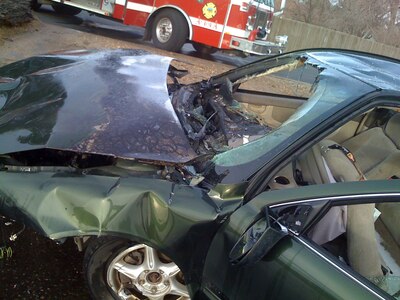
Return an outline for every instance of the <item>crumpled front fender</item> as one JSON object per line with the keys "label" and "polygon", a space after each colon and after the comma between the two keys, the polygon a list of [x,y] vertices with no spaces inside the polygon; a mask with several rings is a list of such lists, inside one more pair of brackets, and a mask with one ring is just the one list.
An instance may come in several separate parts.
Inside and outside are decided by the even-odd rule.
{"label": "crumpled front fender", "polygon": [[178,185],[164,180],[150,178],[118,177],[86,175],[64,172],[39,172],[35,173],[7,172],[0,172],[0,214],[11,217],[28,225],[52,239],[61,239],[66,237],[94,235],[99,236],[110,235],[129,239],[136,242],[145,243],[163,252],[179,265],[188,283],[200,281],[204,259],[212,239],[227,213],[234,210],[240,203],[240,199],[225,201],[212,200],[205,191],[195,187]]}
{"label": "crumpled front fender", "polygon": [[[0,177],[0,213],[32,225],[36,230],[53,239],[58,239],[70,236],[91,235],[103,235],[110,234],[133,237],[146,240],[157,245],[172,244],[187,234],[194,226],[216,222],[221,211],[219,204],[209,198],[205,192],[198,188],[176,185],[168,181],[144,178],[128,178],[48,172],[39,173],[1,172]],[[229,205],[222,210],[229,210]]]}

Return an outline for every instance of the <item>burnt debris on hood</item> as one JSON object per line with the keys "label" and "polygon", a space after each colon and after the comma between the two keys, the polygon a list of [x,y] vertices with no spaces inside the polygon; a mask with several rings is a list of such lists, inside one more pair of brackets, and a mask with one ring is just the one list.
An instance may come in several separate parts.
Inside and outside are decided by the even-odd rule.
{"label": "burnt debris on hood", "polygon": [[243,144],[253,139],[264,135],[272,129],[260,122],[255,114],[248,113],[233,97],[233,93],[236,88],[227,77],[223,82],[217,85],[210,84],[209,81],[191,85],[183,86],[175,91],[172,96],[172,103],[174,108],[193,149],[199,155],[212,155],[225,151]]}

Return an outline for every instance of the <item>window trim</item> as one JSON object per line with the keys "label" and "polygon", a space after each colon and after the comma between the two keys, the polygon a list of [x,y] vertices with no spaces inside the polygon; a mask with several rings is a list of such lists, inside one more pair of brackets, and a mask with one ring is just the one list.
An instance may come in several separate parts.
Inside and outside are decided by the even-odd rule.
{"label": "window trim", "polygon": [[381,295],[384,293],[388,295],[387,293],[369,282],[359,274],[353,270],[349,269],[348,271],[345,265],[342,266],[337,263],[336,259],[334,260],[327,255],[322,251],[312,244],[308,240],[303,237],[293,236],[293,240],[294,239],[307,248],[336,269],[344,274],[349,278],[354,281],[361,286],[380,299],[384,300],[388,299],[387,296]]}
{"label": "window trim", "polygon": [[[324,214],[318,213],[316,217],[301,232],[297,233],[290,231],[293,239],[297,241],[335,268],[360,285],[374,295],[383,300],[388,299],[384,294],[389,295],[383,290],[371,283],[361,275],[344,264],[339,262],[337,259],[329,256],[329,252],[325,253],[324,249],[303,236]],[[352,205],[372,203],[380,203],[395,202],[400,203],[400,192],[389,192],[387,193],[379,193],[361,194],[337,196],[332,196],[322,197],[305,200],[300,200],[289,203],[280,203],[269,206],[271,209],[284,206],[288,206],[302,204],[309,204],[321,202],[327,202],[323,212],[327,212],[330,207],[341,205]],[[383,200],[378,202],[377,199]]]}

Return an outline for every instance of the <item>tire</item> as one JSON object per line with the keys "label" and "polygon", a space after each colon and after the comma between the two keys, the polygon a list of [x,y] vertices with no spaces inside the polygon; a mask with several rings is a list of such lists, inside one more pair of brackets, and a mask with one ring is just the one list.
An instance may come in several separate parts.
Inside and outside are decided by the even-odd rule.
{"label": "tire", "polygon": [[184,282],[182,273],[177,266],[167,257],[155,249],[143,244],[138,244],[131,241],[110,237],[103,237],[94,240],[89,244],[84,256],[84,272],[86,281],[93,299],[126,299],[130,296],[138,297],[136,299],[190,299]]}
{"label": "tire", "polygon": [[37,0],[31,0],[31,6],[32,10],[37,11],[39,10],[42,4],[39,4]]}
{"label": "tire", "polygon": [[153,44],[158,48],[169,51],[176,51],[180,50],[186,41],[188,37],[188,27],[187,23],[185,19],[181,13],[175,10],[171,9],[165,9],[156,15],[153,23],[152,24],[152,36]]}
{"label": "tire", "polygon": [[81,9],[72,6],[61,4],[52,4],[52,7],[55,12],[66,15],[74,16],[80,13],[81,11]]}
{"label": "tire", "polygon": [[196,51],[197,52],[202,55],[210,55],[218,51],[218,49],[213,47],[198,43],[193,42],[192,45],[193,47]]}

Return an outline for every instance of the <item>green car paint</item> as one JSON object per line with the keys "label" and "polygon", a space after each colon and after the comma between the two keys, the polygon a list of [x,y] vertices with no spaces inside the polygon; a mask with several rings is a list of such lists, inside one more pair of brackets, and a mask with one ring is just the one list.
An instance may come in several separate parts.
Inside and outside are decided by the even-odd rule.
{"label": "green car paint", "polygon": [[[356,274],[347,266],[336,262],[337,258],[324,251],[321,257],[319,248],[300,236],[292,234],[285,237],[257,263],[243,266],[233,266],[229,260],[229,253],[242,234],[260,217],[260,213],[267,206],[272,207],[279,205],[295,206],[301,203],[315,205],[315,209],[320,209],[329,202],[340,201],[347,203],[365,201],[379,202],[392,201],[400,202],[400,193],[399,184],[395,179],[385,181],[371,181],[331,184],[306,187],[276,191],[264,192],[251,201],[234,212],[219,230],[213,240],[208,253],[202,280],[202,295],[207,298],[216,299],[349,299],[349,295],[354,299],[384,299],[389,296],[377,288],[367,280]],[[311,217],[318,217],[318,212]]]}

